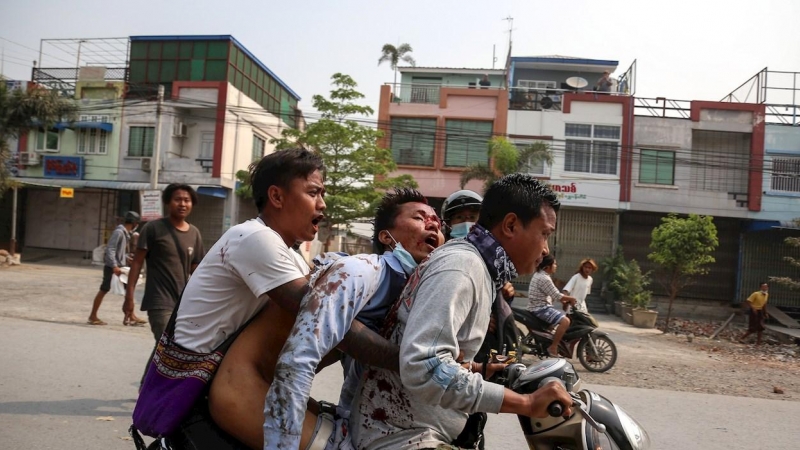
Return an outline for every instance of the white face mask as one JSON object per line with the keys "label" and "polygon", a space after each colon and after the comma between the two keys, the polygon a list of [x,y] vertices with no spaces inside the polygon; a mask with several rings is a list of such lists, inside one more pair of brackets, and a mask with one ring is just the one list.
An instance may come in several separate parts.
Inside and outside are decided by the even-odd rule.
{"label": "white face mask", "polygon": [[403,247],[401,243],[397,242],[387,230],[387,233],[394,242],[395,246],[392,251],[393,255],[397,258],[401,265],[406,275],[410,275],[414,271],[418,264],[410,253]]}

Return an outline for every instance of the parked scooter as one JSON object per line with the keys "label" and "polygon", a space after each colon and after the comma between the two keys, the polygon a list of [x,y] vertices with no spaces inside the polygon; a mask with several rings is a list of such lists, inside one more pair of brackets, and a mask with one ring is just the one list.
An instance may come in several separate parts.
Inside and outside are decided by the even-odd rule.
{"label": "parked scooter", "polygon": [[[558,355],[572,359],[576,355],[583,367],[592,372],[604,372],[612,368],[617,358],[617,348],[606,332],[597,330],[597,324],[592,317],[578,311],[574,311],[568,314],[571,323],[558,346]],[[548,357],[547,349],[552,343],[553,334],[549,331],[550,325],[536,317],[526,309],[511,307],[516,321],[521,323],[528,329],[528,333],[523,336],[517,353],[522,352],[535,355],[542,359]]]}
{"label": "parked scooter", "polygon": [[606,398],[594,392],[581,389],[581,382],[572,364],[563,359],[548,359],[527,367],[522,364],[510,364],[495,381],[519,393],[530,393],[551,382],[559,382],[563,384],[574,400],[572,405],[573,413],[569,418],[562,417],[564,406],[557,402],[552,403],[548,409],[550,417],[542,419],[535,419],[524,416],[517,416],[530,449],[541,450],[645,450],[650,448],[650,439],[646,431],[640,424],[621,408]]}

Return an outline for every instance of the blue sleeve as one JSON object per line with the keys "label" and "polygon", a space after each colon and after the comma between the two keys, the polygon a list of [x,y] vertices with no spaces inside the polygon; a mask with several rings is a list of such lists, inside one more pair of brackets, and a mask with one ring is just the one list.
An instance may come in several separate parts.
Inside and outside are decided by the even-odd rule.
{"label": "blue sleeve", "polygon": [[303,300],[294,326],[279,356],[275,371],[274,380],[265,399],[264,448],[297,449],[299,445],[306,408],[316,368],[323,357],[340,343],[349,329],[354,318],[372,297],[380,283],[383,266],[377,255],[358,255],[337,260],[317,276],[312,283],[312,289]]}

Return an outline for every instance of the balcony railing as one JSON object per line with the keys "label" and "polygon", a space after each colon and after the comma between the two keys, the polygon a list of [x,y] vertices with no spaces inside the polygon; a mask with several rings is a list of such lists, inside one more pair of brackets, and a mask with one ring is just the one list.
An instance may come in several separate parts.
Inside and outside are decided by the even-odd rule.
{"label": "balcony railing", "polygon": [[588,93],[597,95],[628,96],[628,94],[621,92],[607,92],[586,90],[543,88],[517,87],[509,89],[510,93],[509,110],[531,110],[536,111],[549,110],[560,111],[562,107],[563,96],[568,93]]}
{"label": "balcony railing", "polygon": [[441,88],[468,89],[495,89],[493,90],[504,89],[494,86],[480,86],[472,85],[426,84],[414,83],[410,84],[406,83],[385,83],[392,87],[392,102],[397,103],[437,104],[439,105]]}

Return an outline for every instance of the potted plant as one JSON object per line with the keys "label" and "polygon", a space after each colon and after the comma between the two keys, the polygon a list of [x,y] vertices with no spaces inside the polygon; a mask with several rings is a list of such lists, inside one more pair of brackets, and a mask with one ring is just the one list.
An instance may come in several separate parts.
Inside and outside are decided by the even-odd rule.
{"label": "potted plant", "polygon": [[619,266],[612,284],[613,288],[619,293],[620,297],[628,301],[622,305],[622,317],[628,324],[634,324],[634,310],[639,309],[646,310],[651,298],[651,292],[644,289],[650,282],[649,273],[642,273],[640,266],[636,260],[632,260]]}
{"label": "potted plant", "polygon": [[632,321],[634,326],[638,328],[654,328],[655,326],[658,315],[658,311],[648,309],[651,299],[651,292],[644,290],[636,296],[635,295],[632,313]]}
{"label": "potted plant", "polygon": [[622,246],[618,246],[613,256],[608,257],[602,260],[600,264],[603,277],[603,282],[602,291],[606,293],[609,304],[609,309],[613,306],[613,313],[619,317],[623,317],[622,310],[623,304],[625,303],[622,294],[614,283],[617,278],[617,273],[627,264],[624,258]]}

